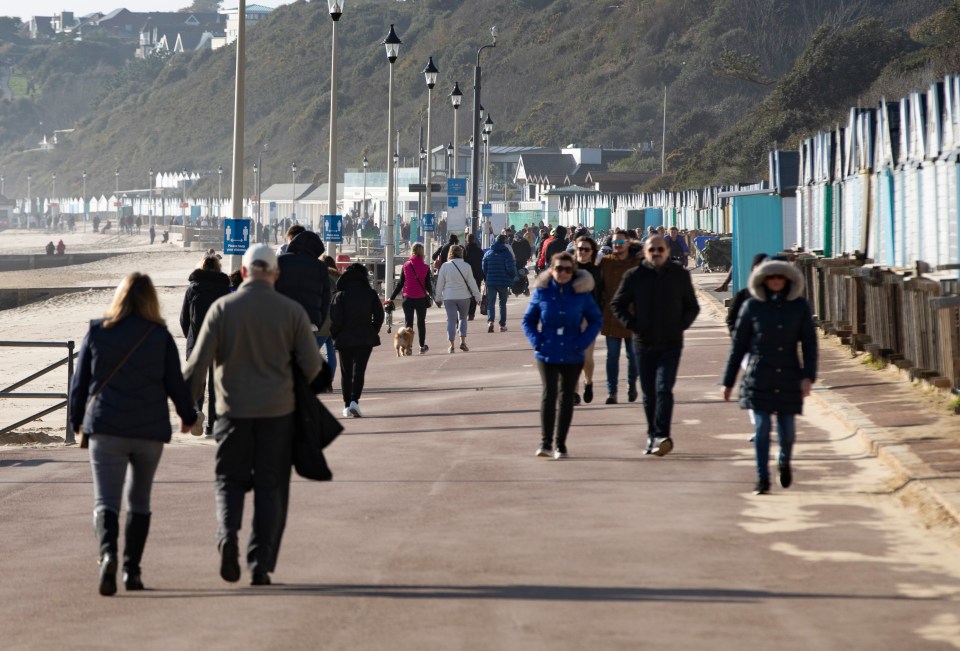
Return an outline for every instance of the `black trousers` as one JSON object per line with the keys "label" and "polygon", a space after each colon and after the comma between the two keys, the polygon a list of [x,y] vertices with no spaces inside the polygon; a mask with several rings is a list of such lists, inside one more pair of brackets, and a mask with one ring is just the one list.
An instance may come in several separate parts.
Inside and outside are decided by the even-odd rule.
{"label": "black trousers", "polygon": [[215,463],[216,502],[218,522],[218,540],[236,538],[242,524],[245,493],[252,489],[254,493],[254,515],[246,554],[248,568],[252,571],[273,572],[285,524],[291,471],[291,450],[294,427],[293,413],[285,416],[270,418],[219,418],[214,431],[218,444]]}
{"label": "black trousers", "polygon": [[[208,408],[206,431],[207,434],[212,434],[217,418],[215,406],[215,393],[213,365],[208,368],[208,373],[206,381],[206,386],[208,393]],[[202,411],[204,403],[204,397],[202,391],[199,400],[195,402],[195,407],[198,411]]]}
{"label": "black trousers", "polygon": [[341,374],[341,384],[344,406],[348,407],[352,401],[359,402],[364,385],[366,368],[373,348],[365,345],[365,347],[346,347],[338,349]]}
{"label": "black trousers", "polygon": [[[550,364],[538,360],[538,367],[543,385],[541,408],[541,434],[542,444],[548,447],[552,446],[554,439],[554,427],[556,423],[556,447],[563,450],[572,420],[575,393],[578,378],[582,370],[583,364]],[[557,405],[559,395],[559,420]]]}
{"label": "black trousers", "polygon": [[430,300],[427,296],[423,298],[404,298],[402,302],[402,306],[404,314],[406,327],[413,327],[414,323],[414,315],[416,316],[419,344],[422,348],[425,343],[425,326],[426,312],[430,304]]}

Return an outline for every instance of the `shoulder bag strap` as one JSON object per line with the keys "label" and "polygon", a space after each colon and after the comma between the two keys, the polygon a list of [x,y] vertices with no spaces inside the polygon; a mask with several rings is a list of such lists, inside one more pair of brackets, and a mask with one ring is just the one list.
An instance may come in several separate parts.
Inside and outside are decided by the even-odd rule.
{"label": "shoulder bag strap", "polygon": [[469,285],[464,275],[455,262],[456,259],[453,259],[451,262],[456,270],[457,270],[463,280],[468,291],[470,291]]}
{"label": "shoulder bag strap", "polygon": [[90,405],[100,392],[109,382],[124,364],[141,345],[157,326],[154,322],[148,329],[138,342],[132,347],[121,361],[117,365],[105,380],[100,385],[94,394],[89,399],[87,404]]}

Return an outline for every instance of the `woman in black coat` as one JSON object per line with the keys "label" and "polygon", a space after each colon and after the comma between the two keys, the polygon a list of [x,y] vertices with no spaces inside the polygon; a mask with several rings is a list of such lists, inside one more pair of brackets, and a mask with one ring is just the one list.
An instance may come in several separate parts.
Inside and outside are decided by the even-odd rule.
{"label": "woman in black coat", "polygon": [[[723,377],[723,399],[729,401],[741,360],[745,354],[751,355],[740,388],[740,406],[754,411],[755,421],[755,448],[758,478],[754,493],[763,494],[769,492],[770,485],[768,465],[772,414],[777,413],[780,453],[778,463],[780,484],[786,489],[792,482],[791,456],[795,435],[795,415],[802,413],[803,398],[809,396],[817,371],[817,337],[810,307],[803,297],[804,283],[802,274],[790,262],[771,260],[760,264],[751,274],[748,284],[751,296],[740,310],[733,336],[733,344]],[[802,350],[802,362],[798,354],[798,344]]]}
{"label": "woman in black coat", "polygon": [[[464,249],[463,258],[470,266],[476,283],[479,289],[483,280],[484,276],[482,268],[483,250],[477,242],[476,236],[471,233],[467,235],[467,243]],[[477,304],[471,304],[468,316],[468,320],[474,320]]]}
{"label": "woman in black coat", "polygon": [[359,402],[363,388],[366,368],[373,347],[380,345],[379,331],[384,321],[384,310],[377,293],[370,285],[366,267],[359,263],[352,263],[336,282],[336,292],[332,298],[330,332],[339,355],[342,395],[344,403],[343,417],[362,417]]}

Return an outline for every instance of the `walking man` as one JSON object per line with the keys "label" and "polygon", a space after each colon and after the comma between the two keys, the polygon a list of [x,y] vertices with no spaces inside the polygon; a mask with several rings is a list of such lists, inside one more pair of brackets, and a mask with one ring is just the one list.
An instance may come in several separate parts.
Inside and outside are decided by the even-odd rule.
{"label": "walking man", "polygon": [[617,320],[611,308],[611,302],[626,272],[640,264],[642,258],[631,254],[628,233],[621,229],[616,229],[611,241],[612,253],[603,257],[598,264],[602,280],[601,305],[603,320],[601,332],[606,341],[606,371],[608,395],[606,404],[618,404],[620,353],[622,346],[627,360],[628,402],[635,402],[638,396],[637,388],[638,366],[632,332]]}
{"label": "walking man", "polygon": [[699,309],[689,272],[678,265],[669,262],[667,245],[662,234],[649,237],[644,247],[644,260],[636,267],[625,273],[621,284],[611,302],[611,309],[615,317],[634,333],[634,341],[637,350],[642,399],[647,422],[648,441],[645,453],[663,456],[672,450],[671,424],[674,401],[673,393],[683,345],[683,332],[690,327],[699,313]]}
{"label": "walking man", "polygon": [[293,361],[307,378],[315,378],[314,389],[319,387],[322,362],[307,314],[297,302],[280,294],[273,288],[279,274],[276,253],[266,245],[254,245],[243,254],[241,269],[243,281],[237,291],[214,302],[209,309],[183,374],[196,400],[201,394],[207,369],[213,362],[219,416],[214,429],[218,444],[215,463],[220,575],[228,583],[240,580],[238,533],[241,527],[245,493],[254,490],[254,513],[246,557],[252,585],[268,585],[276,560],[284,523],[291,468],[291,449],[294,427]]}
{"label": "walking man", "polygon": [[482,265],[488,296],[488,333],[494,332],[494,323],[496,316],[497,304],[499,303],[500,316],[499,320],[500,332],[507,332],[506,317],[506,306],[510,288],[517,279],[518,275],[517,265],[511,249],[507,245],[507,235],[500,235],[485,253],[482,261]]}

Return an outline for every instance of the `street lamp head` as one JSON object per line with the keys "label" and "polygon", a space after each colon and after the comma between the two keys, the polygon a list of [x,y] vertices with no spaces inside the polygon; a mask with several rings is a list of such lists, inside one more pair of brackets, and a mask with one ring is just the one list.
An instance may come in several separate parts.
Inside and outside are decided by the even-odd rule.
{"label": "street lamp head", "polygon": [[362,165],[365,170],[368,166],[369,165],[368,160],[366,156],[364,156],[362,161]]}
{"label": "street lamp head", "polygon": [[487,144],[489,135],[485,130],[481,135],[481,139],[485,146]]}
{"label": "street lamp head", "polygon": [[343,5],[344,0],[328,0],[328,6],[330,15],[333,21],[338,21],[342,13]]}
{"label": "street lamp head", "polygon": [[426,154],[427,156],[425,149],[421,147],[419,154],[420,160],[422,161],[426,159]]}
{"label": "street lamp head", "polygon": [[253,171],[255,175],[258,171],[258,165],[259,164],[255,163],[253,165]]}
{"label": "street lamp head", "polygon": [[399,154],[395,151],[393,155],[393,161],[395,166],[397,166],[399,162]]}
{"label": "street lamp head", "polygon": [[297,172],[297,165],[295,162],[291,164],[291,169],[294,174]]}
{"label": "street lamp head", "polygon": [[452,157],[453,155],[454,148],[452,142],[449,142],[446,148],[448,157]]}
{"label": "street lamp head", "polygon": [[496,39],[498,34],[498,29],[496,26],[492,26],[490,31],[493,38],[494,45],[496,43]]}
{"label": "street lamp head", "polygon": [[484,122],[483,130],[484,134],[488,134],[492,133],[493,127],[493,123],[492,119],[488,113]]}
{"label": "street lamp head", "polygon": [[120,169],[118,166],[115,170],[115,176],[119,176],[120,170]]}
{"label": "street lamp head", "polygon": [[478,111],[479,120],[481,120],[482,121],[485,115],[485,110],[482,104],[479,104]]}
{"label": "street lamp head", "polygon": [[462,102],[463,94],[459,87],[458,82],[455,82],[455,86],[449,96],[454,110],[457,110],[460,106]]}
{"label": "street lamp head", "polygon": [[386,38],[382,42],[386,49],[387,58],[391,64],[395,62],[399,54],[399,47],[402,43],[395,31],[393,23],[391,24],[390,31]]}
{"label": "street lamp head", "polygon": [[218,174],[221,175],[222,175],[223,171],[222,165],[221,165],[219,166],[218,167]]}
{"label": "street lamp head", "polygon": [[432,90],[436,83],[439,71],[436,67],[431,56],[428,60],[428,63],[422,71],[425,77],[426,83],[429,89]]}

